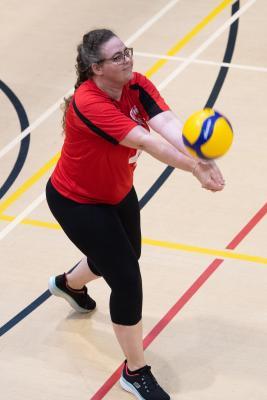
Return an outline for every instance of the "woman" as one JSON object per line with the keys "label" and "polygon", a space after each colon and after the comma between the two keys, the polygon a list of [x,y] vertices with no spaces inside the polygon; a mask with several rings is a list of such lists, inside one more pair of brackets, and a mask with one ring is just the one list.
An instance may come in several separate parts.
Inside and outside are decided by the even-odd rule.
{"label": "woman", "polygon": [[[77,66],[77,81],[74,95],[66,103],[64,119],[65,139],[60,159],[47,185],[47,201],[53,214],[69,238],[85,255],[81,262],[69,273],[50,278],[49,287],[51,294],[65,298],[78,312],[89,312],[95,308],[96,303],[87,293],[86,284],[95,279],[103,277],[111,289],[110,304],[110,313],[115,333],[126,358],[120,382],[123,388],[132,393],[139,399],[152,400],[161,400],[170,399],[169,395],[160,387],[145,362],[142,341],[142,283],[138,261],[141,251],[140,211],[136,194],[133,185],[133,174],[138,156],[142,150],[164,163],[191,173],[198,179],[204,188],[214,191],[223,190],[224,181],[220,172],[214,163],[205,163],[192,158],[185,150],[181,137],[181,124],[165,102],[153,84],[143,75],[133,72],[133,50],[129,48],[111,31],[104,29],[98,29],[85,34],[82,42],[78,47]],[[161,135],[163,140],[149,134],[149,126]]]}

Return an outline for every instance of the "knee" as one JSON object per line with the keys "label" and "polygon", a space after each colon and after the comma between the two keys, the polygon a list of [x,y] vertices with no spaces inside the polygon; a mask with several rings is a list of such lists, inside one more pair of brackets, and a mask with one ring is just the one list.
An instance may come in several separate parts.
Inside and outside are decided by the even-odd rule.
{"label": "knee", "polygon": [[89,268],[94,275],[101,277],[102,275],[97,268],[94,262],[87,256],[87,263],[89,267]]}
{"label": "knee", "polygon": [[127,276],[121,277],[119,285],[112,289],[110,300],[110,311],[112,322],[122,325],[134,325],[139,322],[142,316],[142,302],[143,298],[142,287],[142,281],[139,269],[138,272],[132,273],[128,273]]}
{"label": "knee", "polygon": [[137,247],[136,252],[136,256],[138,260],[140,259],[141,255],[141,244]]}
{"label": "knee", "polygon": [[138,240],[137,238],[136,240],[133,244],[134,252],[137,259],[138,260],[140,259],[141,255],[141,249],[142,245],[141,240],[141,233],[139,238],[138,236]]}

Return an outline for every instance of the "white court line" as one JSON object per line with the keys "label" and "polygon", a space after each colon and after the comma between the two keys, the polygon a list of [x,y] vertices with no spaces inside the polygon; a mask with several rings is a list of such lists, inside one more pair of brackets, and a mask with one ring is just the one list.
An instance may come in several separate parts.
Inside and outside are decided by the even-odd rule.
{"label": "white court line", "polygon": [[36,128],[43,122],[59,108],[64,99],[64,97],[67,97],[73,93],[73,89],[71,89],[62,97],[54,104],[48,109],[34,122],[30,125],[24,130],[8,144],[0,151],[0,159],[11,150],[24,138],[31,132]]}
{"label": "white court line", "polygon": [[[244,13],[256,0],[251,0],[236,13],[234,14],[234,18],[232,17],[223,24],[221,28],[220,28],[206,41],[176,70],[166,79],[158,86],[163,89],[176,77],[191,63],[192,63],[195,57],[212,43],[219,35],[223,33],[225,29]],[[23,218],[24,218],[34,209],[45,199],[45,194],[43,193],[33,202],[6,227],[0,232],[0,240],[2,240],[11,230],[15,228],[15,226],[19,224]]]}
{"label": "white court line", "polygon": [[[196,59],[192,61],[192,63],[208,65],[219,67],[223,67],[232,68],[238,69],[258,72],[262,72],[266,73],[267,72],[267,68],[265,67],[260,67],[248,65],[237,64],[221,62],[215,62],[207,60],[197,59]],[[134,51],[134,55],[146,58],[163,59],[169,60],[172,61],[185,61],[189,58],[184,57],[170,56],[159,54],[140,52]]]}
{"label": "white court line", "polygon": [[[72,94],[74,89],[72,88],[62,97],[53,105],[48,109],[34,122],[1,150],[0,151],[0,159],[16,146],[19,142],[48,118],[59,108],[65,97],[67,97]],[[150,19],[139,29],[124,43],[128,46],[132,43],[138,38],[156,22],[165,14],[175,5],[182,0],[173,0],[164,7]]]}
{"label": "white court line", "polygon": [[0,232],[0,241],[10,233],[18,224],[36,208],[45,200],[45,192],[44,192],[38,197],[22,212],[10,223]]}
{"label": "white court line", "polygon": [[156,22],[165,14],[175,5],[181,0],[173,0],[160,10],[157,14],[148,21],[134,34],[125,42],[126,46],[128,46],[131,44],[138,38],[148,29]]}
{"label": "white court line", "polygon": [[236,20],[256,2],[256,0],[250,0],[231,17],[217,30],[213,34],[195,51],[178,67],[158,86],[158,89],[161,90],[163,89],[190,64],[211,44]]}

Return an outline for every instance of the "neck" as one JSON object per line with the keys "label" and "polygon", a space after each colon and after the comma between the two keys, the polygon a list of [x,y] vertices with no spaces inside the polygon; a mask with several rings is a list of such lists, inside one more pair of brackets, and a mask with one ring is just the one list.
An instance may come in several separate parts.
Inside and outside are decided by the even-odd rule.
{"label": "neck", "polygon": [[120,101],[122,91],[123,89],[123,85],[117,83],[107,82],[103,81],[105,80],[99,79],[96,75],[93,79],[98,88],[105,92],[106,93],[112,98],[118,101],[119,99]]}

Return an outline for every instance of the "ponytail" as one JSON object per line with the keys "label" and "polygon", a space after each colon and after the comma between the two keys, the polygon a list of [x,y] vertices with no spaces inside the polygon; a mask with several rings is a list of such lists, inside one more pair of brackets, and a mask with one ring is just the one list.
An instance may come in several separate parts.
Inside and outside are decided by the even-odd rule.
{"label": "ponytail", "polygon": [[[94,74],[92,68],[92,64],[101,61],[101,46],[113,37],[116,36],[112,31],[105,29],[97,29],[86,33],[83,37],[83,41],[77,47],[77,53],[76,64],[75,66],[76,70],[77,80],[75,84],[75,90],[85,81],[92,78]],[[70,97],[64,99],[63,108],[62,106],[63,112],[62,127],[65,132],[66,118],[66,114],[69,106],[71,102],[73,96],[68,96]]]}

